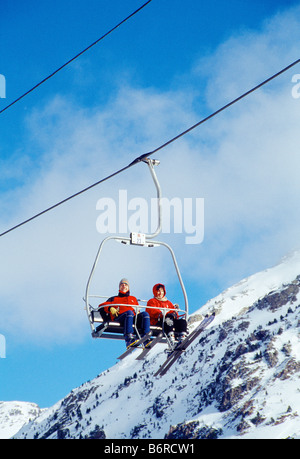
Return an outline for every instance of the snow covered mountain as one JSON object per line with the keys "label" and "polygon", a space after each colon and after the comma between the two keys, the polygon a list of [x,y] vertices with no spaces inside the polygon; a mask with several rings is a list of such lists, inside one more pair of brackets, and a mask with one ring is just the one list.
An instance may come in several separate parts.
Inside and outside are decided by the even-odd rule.
{"label": "snow covered mountain", "polygon": [[0,439],[7,439],[11,437],[19,431],[24,424],[28,423],[29,420],[37,417],[41,413],[41,409],[36,404],[24,402],[13,401],[11,402],[0,402]]}
{"label": "snow covered mountain", "polygon": [[135,360],[138,350],[94,379],[71,391],[69,395],[28,423],[16,434],[15,438],[75,438],[124,439],[145,438],[149,439],[242,438],[300,438],[300,252],[295,252],[276,266],[243,280],[210,301],[191,317],[191,329],[199,324],[202,315],[215,310],[216,316],[214,321],[187,350],[164,377],[152,376],[166,358],[163,345],[159,344],[150,351],[146,360],[142,361]]}

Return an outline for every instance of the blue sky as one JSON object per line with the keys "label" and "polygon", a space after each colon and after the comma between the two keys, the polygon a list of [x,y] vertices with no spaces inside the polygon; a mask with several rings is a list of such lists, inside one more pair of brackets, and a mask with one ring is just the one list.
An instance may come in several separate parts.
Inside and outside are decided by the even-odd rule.
{"label": "blue sky", "polygon": [[[232,1],[153,0],[140,13],[29,95],[0,115],[0,233],[128,164],[136,157],[159,146],[177,134],[299,58],[300,1]],[[300,70],[298,65],[264,88],[160,152],[157,156],[161,163],[157,170],[164,196],[170,198],[204,198],[205,236],[201,244],[185,244],[185,235],[172,232],[161,237],[174,248],[188,292],[191,313],[198,310],[206,301],[239,280],[276,263],[288,252],[299,248],[299,143],[300,100],[292,96],[292,78]],[[82,299],[90,270],[103,235],[96,230],[97,203],[102,197],[118,200],[119,190],[127,190],[128,199],[153,197],[155,191],[145,165],[141,164],[34,221],[0,238],[1,279],[0,302],[0,333],[6,338],[6,358],[0,359],[0,400],[21,400],[35,402],[42,407],[51,406],[74,388],[112,365],[124,347],[123,343],[91,339]],[[0,98],[0,110],[74,56],[144,3],[132,0],[22,1],[1,0],[0,35],[0,73],[6,79],[6,98]],[[150,298],[153,282],[166,282],[168,298],[174,301],[181,297],[172,266],[162,253],[123,252],[114,246],[104,254],[97,280],[101,293],[111,295],[116,289],[120,277],[130,277],[133,295]]]}

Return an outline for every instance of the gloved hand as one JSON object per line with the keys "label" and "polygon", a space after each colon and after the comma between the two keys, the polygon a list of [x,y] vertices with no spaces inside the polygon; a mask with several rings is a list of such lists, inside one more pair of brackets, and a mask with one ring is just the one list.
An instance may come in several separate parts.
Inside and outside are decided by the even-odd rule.
{"label": "gloved hand", "polygon": [[112,317],[118,317],[119,313],[119,308],[120,307],[116,308],[112,306],[109,309],[110,313],[114,316]]}
{"label": "gloved hand", "polygon": [[168,314],[167,316],[166,314],[165,321],[165,322],[168,326],[173,327],[174,325],[174,316],[170,314]]}

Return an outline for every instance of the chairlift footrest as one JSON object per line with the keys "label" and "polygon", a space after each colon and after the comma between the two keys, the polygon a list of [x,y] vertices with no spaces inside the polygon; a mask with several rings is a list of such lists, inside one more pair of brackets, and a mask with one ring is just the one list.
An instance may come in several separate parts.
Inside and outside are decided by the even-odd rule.
{"label": "chairlift footrest", "polygon": [[95,338],[97,338],[101,336],[103,332],[107,329],[109,324],[108,322],[105,322],[100,325],[92,332],[92,336]]}

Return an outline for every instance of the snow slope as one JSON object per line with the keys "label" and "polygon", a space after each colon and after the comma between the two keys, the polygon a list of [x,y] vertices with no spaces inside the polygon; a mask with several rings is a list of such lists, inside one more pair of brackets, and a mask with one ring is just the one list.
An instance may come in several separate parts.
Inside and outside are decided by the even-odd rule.
{"label": "snow slope", "polygon": [[0,402],[0,439],[6,439],[10,438],[20,430],[23,425],[27,423],[31,419],[33,419],[39,415],[41,411],[38,405],[32,403],[13,401],[9,402]]}
{"label": "snow slope", "polygon": [[300,438],[300,344],[300,252],[295,252],[276,266],[243,280],[207,303],[191,319],[191,329],[201,321],[201,315],[213,310],[217,313],[215,320],[192,345],[164,377],[153,377],[155,372],[165,359],[164,345],[160,344],[150,351],[145,361],[135,361],[138,350],[94,379],[73,390],[69,395],[22,428],[16,438],[96,438],[119,439],[144,438],[152,439],[181,438]]}
{"label": "snow slope", "polygon": [[[218,314],[217,319],[213,325],[219,324],[226,320],[243,313],[256,301],[272,291],[277,289],[283,284],[287,284],[293,281],[300,273],[300,251],[296,251],[283,258],[279,264],[273,267],[260,272],[242,280],[238,283],[226,290],[218,296],[211,300],[198,311],[204,314],[212,309],[216,309]],[[197,315],[197,313],[192,315]]]}

